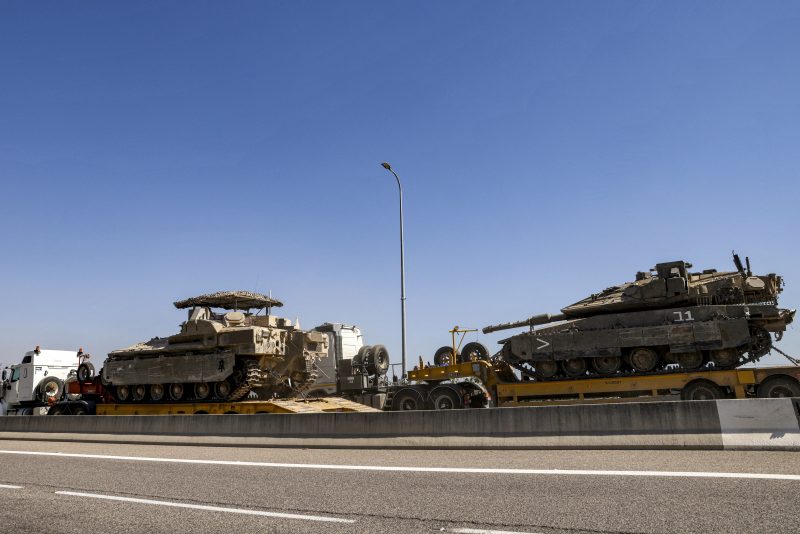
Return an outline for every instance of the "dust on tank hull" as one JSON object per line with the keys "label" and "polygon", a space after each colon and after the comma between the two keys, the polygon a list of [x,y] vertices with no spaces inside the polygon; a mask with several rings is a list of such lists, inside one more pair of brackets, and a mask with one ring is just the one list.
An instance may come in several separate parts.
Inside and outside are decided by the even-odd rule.
{"label": "dust on tank hull", "polygon": [[244,291],[224,291],[174,302],[175,308],[188,310],[188,319],[182,323],[180,332],[169,337],[155,338],[109,354],[101,374],[102,379],[119,402],[160,402],[205,401],[230,402],[245,399],[256,387],[264,395],[283,395],[304,390],[316,380],[317,360],[328,355],[327,338],[323,333],[302,330],[289,320],[271,315],[271,308],[283,306],[281,302],[265,295]]}
{"label": "dust on tank hull", "polygon": [[500,356],[528,378],[541,379],[576,378],[593,375],[646,374],[678,370],[692,370],[706,367],[719,369],[734,368],[759,359],[770,351],[774,340],[778,342],[796,312],[778,307],[778,296],[783,288],[783,279],[775,274],[753,276],[748,258],[745,267],[734,253],[736,271],[721,272],[711,269],[696,273],[690,272],[691,264],[681,261],[657,264],[650,272],[638,272],[635,281],[608,288],[562,309],[560,314],[541,314],[522,321],[489,326],[483,329],[484,333],[528,326],[529,331],[501,340]]}

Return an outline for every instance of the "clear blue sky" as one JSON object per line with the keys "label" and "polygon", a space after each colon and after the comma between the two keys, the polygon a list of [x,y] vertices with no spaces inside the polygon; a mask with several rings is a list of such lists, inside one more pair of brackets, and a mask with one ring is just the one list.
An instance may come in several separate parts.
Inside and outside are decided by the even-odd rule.
{"label": "clear blue sky", "polygon": [[[800,278],[797,211],[800,189],[800,4],[793,2],[368,2],[3,2],[0,6],[0,237],[2,294],[0,360],[14,361],[36,344],[51,348],[85,348],[101,360],[107,351],[175,331],[185,315],[171,307],[173,300],[225,288],[269,291],[286,302],[283,312],[308,328],[325,321],[357,323],[371,343],[386,343],[396,362],[400,357],[397,186],[378,162],[389,160],[405,182],[409,360],[447,343],[452,325],[477,327],[553,311],[661,261],[685,259],[700,268],[732,268],[730,249],[749,255],[757,272],[779,272],[787,278],[784,306],[800,306]],[[794,325],[781,345],[800,356],[800,338]],[[500,335],[479,337],[493,347]]]}

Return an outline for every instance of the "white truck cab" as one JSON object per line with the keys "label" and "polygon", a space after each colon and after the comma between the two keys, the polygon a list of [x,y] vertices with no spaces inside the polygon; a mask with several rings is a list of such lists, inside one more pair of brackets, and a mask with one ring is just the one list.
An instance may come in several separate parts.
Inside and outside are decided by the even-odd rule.
{"label": "white truck cab", "polygon": [[79,356],[83,355],[82,351],[42,350],[37,346],[35,350],[25,353],[21,363],[3,369],[0,384],[0,415],[12,414],[29,415],[37,408],[47,407],[49,403],[60,399],[64,391],[64,385],[71,372],[78,372]]}
{"label": "white truck cab", "polygon": [[[326,333],[329,337],[327,358],[321,358],[317,365],[318,378],[309,391],[309,395],[314,396],[331,395],[337,393],[337,374],[340,370],[343,361],[351,362],[354,357],[364,345],[362,333],[357,326],[338,323],[325,323],[313,330]],[[347,367],[349,373],[350,366]]]}

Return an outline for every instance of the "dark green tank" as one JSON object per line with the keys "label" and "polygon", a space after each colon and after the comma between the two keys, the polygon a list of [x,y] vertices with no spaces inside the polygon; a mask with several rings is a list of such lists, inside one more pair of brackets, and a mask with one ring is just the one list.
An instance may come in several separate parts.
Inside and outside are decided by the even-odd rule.
{"label": "dark green tank", "polygon": [[796,311],[778,307],[778,296],[783,288],[783,279],[776,274],[752,275],[748,258],[743,266],[738,256],[733,254],[737,271],[721,272],[712,269],[690,273],[692,265],[683,261],[659,263],[649,272],[638,272],[634,281],[611,287],[563,308],[560,314],[541,314],[518,322],[487,326],[483,333],[528,326],[530,331],[501,340],[501,357],[521,371],[523,375],[540,379],[573,378],[594,374],[649,373],[675,368],[690,370],[706,367],[733,368],[759,359],[770,351],[774,339],[779,340]]}

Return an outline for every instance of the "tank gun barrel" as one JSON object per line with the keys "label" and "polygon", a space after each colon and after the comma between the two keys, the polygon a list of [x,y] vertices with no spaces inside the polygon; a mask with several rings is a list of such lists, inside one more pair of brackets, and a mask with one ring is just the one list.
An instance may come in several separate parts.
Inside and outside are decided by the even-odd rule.
{"label": "tank gun barrel", "polygon": [[565,314],[538,314],[521,321],[491,325],[483,328],[482,332],[486,334],[499,331],[529,326],[530,327],[549,323],[566,319]]}

